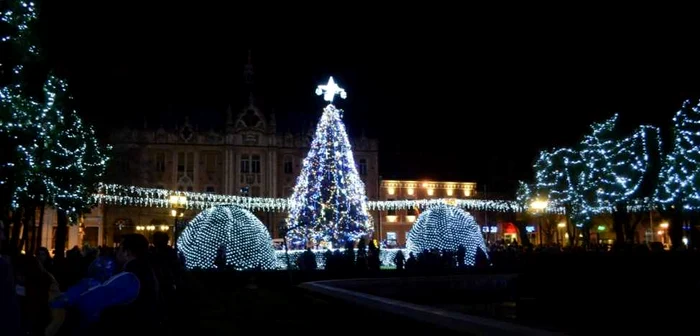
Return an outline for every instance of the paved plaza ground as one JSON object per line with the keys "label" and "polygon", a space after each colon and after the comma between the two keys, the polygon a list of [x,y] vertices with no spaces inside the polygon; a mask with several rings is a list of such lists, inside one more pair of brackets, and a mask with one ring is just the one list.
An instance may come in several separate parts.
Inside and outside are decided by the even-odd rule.
{"label": "paved plaza ground", "polygon": [[186,288],[181,288],[171,326],[174,334],[192,334],[195,330],[198,335],[231,335],[246,332],[261,332],[285,335],[331,334],[393,334],[409,331],[417,334],[438,332],[442,335],[451,335],[455,333],[386,314],[381,314],[358,307],[309,293],[295,286],[283,283],[275,285],[261,284],[254,286],[238,283],[225,283],[231,278],[225,275],[218,277],[186,274]]}

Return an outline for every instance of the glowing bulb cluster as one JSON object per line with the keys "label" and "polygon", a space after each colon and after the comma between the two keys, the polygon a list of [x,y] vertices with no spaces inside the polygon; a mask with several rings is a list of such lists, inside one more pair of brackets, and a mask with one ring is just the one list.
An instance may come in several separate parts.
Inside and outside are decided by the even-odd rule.
{"label": "glowing bulb cluster", "polygon": [[184,229],[177,242],[177,247],[183,254],[185,258],[185,266],[190,269],[196,268],[210,269],[215,267],[215,260],[220,247],[225,250],[226,264],[237,270],[258,269],[266,270],[275,268],[275,253],[269,232],[256,216],[247,210],[232,205],[215,207],[205,210],[195,217]]}
{"label": "glowing bulb cluster", "polygon": [[409,232],[407,239],[407,249],[415,254],[434,249],[456,251],[461,246],[466,247],[465,260],[465,265],[474,265],[476,260],[476,255],[478,250],[482,250],[487,257],[488,255],[487,249],[480,228],[473,217],[468,213],[461,209],[451,206],[445,204],[441,204],[421,213]]}
{"label": "glowing bulb cluster", "polygon": [[[358,174],[349,140],[341,116],[342,111],[330,104],[324,109],[308,153],[305,159],[290,201],[289,215],[287,219],[288,236],[293,246],[302,248],[308,245],[316,245],[322,242],[330,243],[334,246],[344,246],[346,241],[353,241],[365,235],[371,235],[373,228],[372,219],[368,211],[365,187]],[[331,79],[327,86],[320,86],[321,93],[326,90],[326,99],[332,101],[332,96],[340,90]]]}

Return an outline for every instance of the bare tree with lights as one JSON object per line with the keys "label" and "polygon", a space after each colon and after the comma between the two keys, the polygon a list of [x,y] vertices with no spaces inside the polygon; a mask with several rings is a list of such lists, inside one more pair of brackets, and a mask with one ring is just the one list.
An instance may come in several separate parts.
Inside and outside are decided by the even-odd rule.
{"label": "bare tree with lights", "polygon": [[[659,175],[659,182],[655,194],[655,202],[662,213],[671,219],[669,229],[672,245],[676,247],[683,245],[683,230],[684,222],[690,217],[697,219],[697,214],[700,207],[700,101],[695,105],[690,101],[685,101],[680,109],[673,118],[673,146],[670,153],[665,156]],[[697,246],[696,238],[698,230],[692,229],[690,244]],[[694,228],[694,225],[688,225],[689,228]]]}
{"label": "bare tree with lights", "polygon": [[72,98],[68,93],[67,84],[49,72],[40,89],[33,94],[32,82],[27,74],[27,68],[41,64],[41,54],[33,28],[36,24],[38,16],[37,6],[32,1],[6,1],[4,10],[0,15],[0,21],[6,25],[8,34],[0,39],[13,53],[12,62],[2,64],[4,73],[10,71],[8,83],[0,89],[0,137],[3,145],[14,150],[3,152],[0,181],[4,209],[13,211],[13,242],[16,243],[21,225],[25,227],[23,238],[16,246],[23,248],[27,240],[29,231],[34,229],[36,208],[40,209],[38,234],[33,235],[36,246],[28,246],[27,251],[40,244],[44,210],[47,205],[56,207],[58,215],[58,228],[56,237],[56,250],[59,256],[63,255],[69,217],[75,220],[80,213],[90,208],[91,198],[104,172],[107,160],[106,149],[99,144],[91,127],[84,125],[73,107]]}
{"label": "bare tree with lights", "polygon": [[650,196],[653,192],[657,174],[653,161],[660,154],[660,136],[658,128],[650,126],[640,126],[629,137],[619,138],[615,129],[618,116],[615,115],[602,123],[596,123],[591,126],[593,132],[586,136],[580,145],[580,154],[585,165],[586,183],[585,190],[594,193],[594,200],[590,205],[591,212],[599,212],[604,209],[608,209],[613,215],[613,227],[615,231],[617,243],[634,243],[636,228],[641,221],[647,211],[630,211],[630,207],[638,204],[637,200]]}

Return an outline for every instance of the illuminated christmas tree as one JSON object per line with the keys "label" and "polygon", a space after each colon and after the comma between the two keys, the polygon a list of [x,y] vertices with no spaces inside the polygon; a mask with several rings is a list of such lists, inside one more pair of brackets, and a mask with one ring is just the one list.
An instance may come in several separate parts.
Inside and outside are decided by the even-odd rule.
{"label": "illuminated christmas tree", "polygon": [[327,85],[320,85],[317,90],[317,95],[324,95],[324,100],[330,102],[325,108],[316,129],[315,135],[299,176],[292,196],[287,224],[289,229],[286,237],[296,246],[318,245],[322,242],[330,243],[336,247],[342,247],[346,243],[372,233],[372,221],[367,209],[365,187],[358,174],[349,140],[342,119],[342,110],[337,109],[332,103],[335,95],[339,94],[344,99],[346,95],[344,90],[336,85],[331,76]]}

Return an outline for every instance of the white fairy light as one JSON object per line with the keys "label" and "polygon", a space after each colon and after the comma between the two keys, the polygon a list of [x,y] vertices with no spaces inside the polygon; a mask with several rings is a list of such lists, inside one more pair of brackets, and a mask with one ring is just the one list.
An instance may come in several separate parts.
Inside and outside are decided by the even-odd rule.
{"label": "white fairy light", "polygon": [[218,251],[222,246],[225,250],[226,264],[237,270],[258,269],[274,269],[276,259],[271,237],[266,228],[255,215],[248,211],[234,206],[219,206],[203,211],[198,215],[187,225],[177,241],[177,247],[183,254],[185,258],[185,266],[190,269],[196,268],[210,269],[215,267],[215,261]]}
{"label": "white fairy light", "polygon": [[471,215],[463,210],[446,204],[442,204],[421,213],[409,232],[407,239],[407,249],[415,254],[428,250],[437,249],[443,251],[451,251],[455,252],[462,245],[465,249],[465,265],[475,265],[477,251],[480,250],[488,257],[488,252],[479,226]]}

